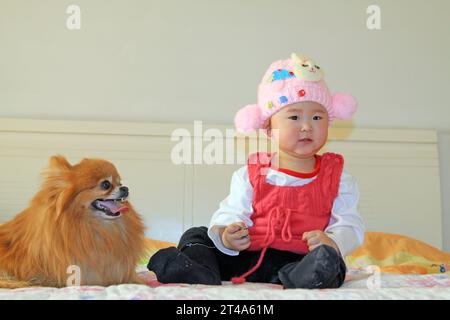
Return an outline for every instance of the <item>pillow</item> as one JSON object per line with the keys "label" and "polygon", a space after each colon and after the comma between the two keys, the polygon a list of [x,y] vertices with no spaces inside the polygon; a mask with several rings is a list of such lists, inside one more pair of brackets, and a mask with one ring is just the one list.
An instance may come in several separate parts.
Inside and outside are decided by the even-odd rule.
{"label": "pillow", "polygon": [[347,266],[350,268],[360,269],[373,265],[380,267],[380,272],[403,274],[419,274],[442,273],[450,272],[450,253],[444,252],[421,241],[401,235],[378,232],[367,232],[365,235],[365,240],[363,244],[350,255],[346,257]]}

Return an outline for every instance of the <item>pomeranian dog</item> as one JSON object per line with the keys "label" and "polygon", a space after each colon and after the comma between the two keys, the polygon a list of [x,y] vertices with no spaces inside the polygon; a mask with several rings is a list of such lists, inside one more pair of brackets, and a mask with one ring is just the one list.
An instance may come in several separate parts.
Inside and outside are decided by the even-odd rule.
{"label": "pomeranian dog", "polygon": [[31,201],[29,207],[20,213],[12,220],[0,225],[0,288],[16,288],[28,286],[42,286],[61,287],[69,285],[96,285],[105,286],[126,283],[140,283],[135,270],[137,263],[144,251],[145,244],[144,225],[140,217],[133,209],[130,203],[126,200],[129,194],[128,188],[121,185],[121,179],[114,165],[107,161],[98,159],[85,159],[73,166],[61,155],[50,157],[50,166],[44,173],[44,180],[40,190]]}

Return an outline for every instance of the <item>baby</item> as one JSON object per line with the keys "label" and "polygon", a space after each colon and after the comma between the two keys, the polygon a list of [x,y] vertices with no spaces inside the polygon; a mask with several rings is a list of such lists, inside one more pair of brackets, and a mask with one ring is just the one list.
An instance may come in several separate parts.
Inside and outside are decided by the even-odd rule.
{"label": "baby", "polygon": [[149,261],[148,268],[156,273],[159,282],[220,285],[222,280],[240,284],[245,281],[281,284],[286,288],[338,288],[344,283],[346,271],[344,257],[362,244],[364,237],[364,226],[358,211],[359,190],[353,177],[343,169],[344,160],[341,155],[333,153],[317,154],[327,141],[329,124],[335,119],[349,119],[356,110],[356,101],[349,94],[337,94],[331,95],[323,79],[323,71],[313,60],[293,53],[290,59],[276,61],[270,66],[258,88],[258,104],[246,106],[236,114],[235,123],[237,130],[243,132],[263,129],[276,146],[277,153],[257,153],[249,156],[248,163],[233,174],[229,194],[212,217],[209,228],[195,227],[188,230],[181,237],[178,248],[172,247],[158,251]]}

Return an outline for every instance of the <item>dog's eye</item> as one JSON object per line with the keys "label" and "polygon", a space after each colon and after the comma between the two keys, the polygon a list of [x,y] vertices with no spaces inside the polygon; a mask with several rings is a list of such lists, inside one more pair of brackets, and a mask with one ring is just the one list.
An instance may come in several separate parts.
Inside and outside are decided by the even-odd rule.
{"label": "dog's eye", "polygon": [[106,190],[110,189],[111,185],[111,183],[107,180],[104,181],[100,184],[102,185],[100,185],[102,189]]}

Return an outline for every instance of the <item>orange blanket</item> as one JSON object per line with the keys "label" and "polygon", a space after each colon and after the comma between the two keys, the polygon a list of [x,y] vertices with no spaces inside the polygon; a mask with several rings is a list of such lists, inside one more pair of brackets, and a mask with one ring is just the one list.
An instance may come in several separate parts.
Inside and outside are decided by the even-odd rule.
{"label": "orange blanket", "polygon": [[444,252],[421,241],[401,235],[378,232],[366,232],[364,244],[346,258],[347,265],[352,268],[363,268],[372,265],[380,267],[380,271],[387,273],[410,274],[420,274],[443,273],[450,272],[450,253]]}

